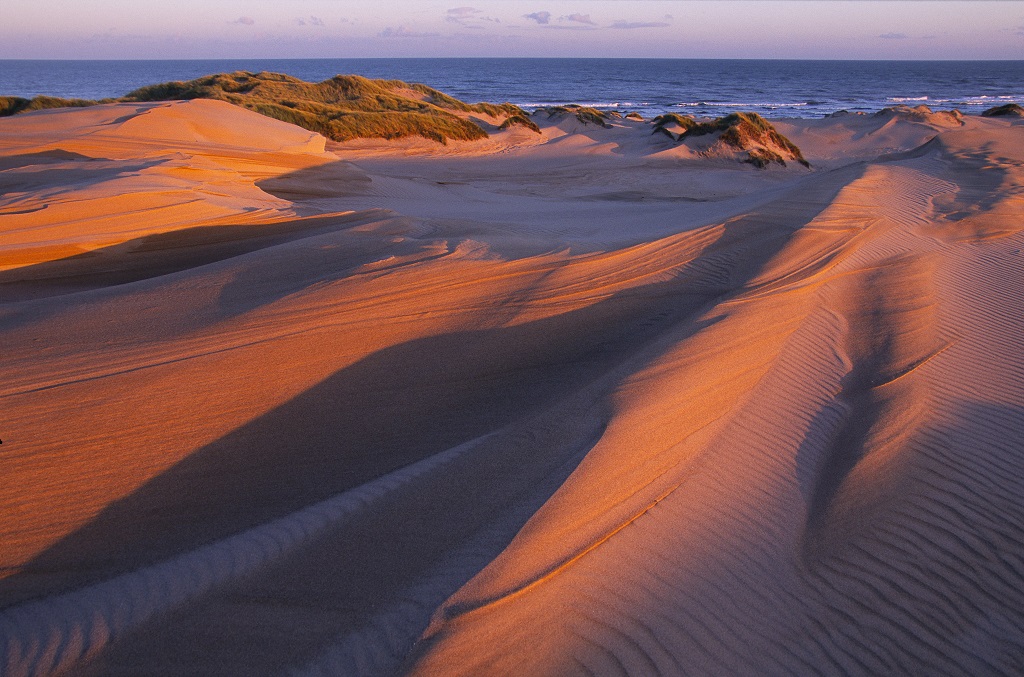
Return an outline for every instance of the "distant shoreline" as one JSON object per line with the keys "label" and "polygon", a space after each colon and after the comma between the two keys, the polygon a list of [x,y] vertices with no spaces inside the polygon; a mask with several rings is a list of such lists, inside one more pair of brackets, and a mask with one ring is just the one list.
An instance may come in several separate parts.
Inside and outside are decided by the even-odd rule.
{"label": "distant shoreline", "polygon": [[375,79],[394,79],[424,84],[468,102],[511,103],[525,109],[572,104],[621,113],[637,112],[648,118],[671,112],[714,118],[740,110],[750,110],[768,118],[821,118],[840,109],[872,113],[897,104],[927,105],[935,110],[958,109],[969,115],[1006,103],[1024,104],[1024,61],[904,61],[700,59],[584,58],[458,58],[436,58],[112,60],[1,60],[0,95],[30,98],[38,95],[99,100],[119,97],[146,85],[239,70],[282,72],[314,83],[341,74],[356,74]]}
{"label": "distant shoreline", "polygon": [[757,59],[747,58],[677,57],[532,57],[516,56],[511,57],[304,57],[261,58],[229,57],[179,59],[162,58],[144,59],[26,59],[0,58],[0,63],[13,62],[197,62],[221,61],[225,62],[248,61],[302,62],[317,61],[508,61],[657,61],[682,62],[793,62],[820,63],[883,63],[1024,63],[1024,59],[816,59],[770,58]]}

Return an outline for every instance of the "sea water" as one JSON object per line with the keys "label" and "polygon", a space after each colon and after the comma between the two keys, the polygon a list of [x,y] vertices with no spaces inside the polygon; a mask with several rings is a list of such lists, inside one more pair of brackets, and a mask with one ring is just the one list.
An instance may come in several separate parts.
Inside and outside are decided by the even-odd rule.
{"label": "sea water", "polygon": [[1024,104],[1024,61],[812,61],[784,60],[429,58],[431,59],[335,59],[84,61],[0,60],[0,95],[98,99],[122,96],[139,87],[160,82],[191,79],[213,73],[243,70],[285,73],[309,81],[320,81],[342,73],[423,83],[468,102],[510,102],[527,109],[573,103],[624,113],[635,111],[647,116],[673,111],[698,116],[720,116],[737,110],[754,111],[768,117],[820,117],[839,110],[874,112],[888,106],[925,104],[936,110],[958,109],[969,114],[1007,103]]}

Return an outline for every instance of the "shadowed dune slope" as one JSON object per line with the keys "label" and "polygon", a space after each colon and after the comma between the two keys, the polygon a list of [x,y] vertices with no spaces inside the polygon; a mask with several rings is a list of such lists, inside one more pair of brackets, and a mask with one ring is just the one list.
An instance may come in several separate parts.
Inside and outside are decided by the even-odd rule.
{"label": "shadowed dune slope", "polygon": [[0,122],[0,326],[5,358],[0,364],[0,674],[9,675],[1018,674],[1024,665],[1024,375],[1023,364],[1024,128],[1000,118],[965,118],[962,125],[907,114],[779,123],[813,167],[763,171],[694,157],[632,120],[600,128],[571,121],[431,149],[416,141],[325,146],[323,138],[217,101],[39,111]]}

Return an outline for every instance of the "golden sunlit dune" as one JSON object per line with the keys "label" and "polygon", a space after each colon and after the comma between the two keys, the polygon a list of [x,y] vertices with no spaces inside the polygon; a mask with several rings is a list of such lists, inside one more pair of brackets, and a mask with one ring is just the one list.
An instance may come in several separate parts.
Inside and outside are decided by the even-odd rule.
{"label": "golden sunlit dune", "polygon": [[1024,665],[1024,127],[1016,116],[955,116],[916,109],[774,122],[767,149],[809,162],[755,168],[722,149],[637,119],[539,115],[475,141],[357,140],[340,143],[218,100],[43,110],[0,120],[0,478],[0,675],[132,675],[1017,674]]}

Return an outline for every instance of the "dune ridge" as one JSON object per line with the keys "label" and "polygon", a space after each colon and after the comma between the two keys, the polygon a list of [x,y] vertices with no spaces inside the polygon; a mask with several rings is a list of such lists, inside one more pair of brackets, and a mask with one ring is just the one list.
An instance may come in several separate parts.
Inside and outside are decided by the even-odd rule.
{"label": "dune ridge", "polygon": [[0,671],[4,674],[740,674],[1016,673],[1024,663],[1024,490],[1020,468],[1024,391],[1021,366],[1022,129],[1012,117],[939,117],[920,111],[771,123],[812,165],[759,170],[652,133],[650,123],[617,117],[600,126],[563,114],[443,146],[420,139],[336,142],[222,102],[196,100],[33,112],[0,121],[0,230],[0,330],[4,339],[0,522]]}

